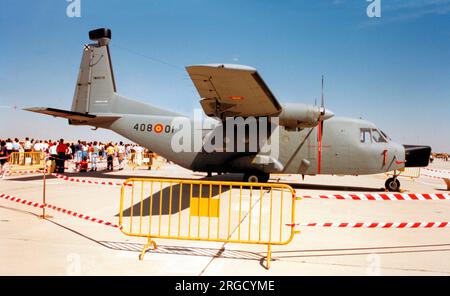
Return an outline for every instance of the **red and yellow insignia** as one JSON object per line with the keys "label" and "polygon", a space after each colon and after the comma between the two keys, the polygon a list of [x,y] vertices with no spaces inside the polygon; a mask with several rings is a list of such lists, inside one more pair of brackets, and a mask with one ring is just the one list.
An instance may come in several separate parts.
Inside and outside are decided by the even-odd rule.
{"label": "red and yellow insignia", "polygon": [[156,124],[154,128],[155,133],[159,133],[158,134],[162,132],[164,128],[162,124]]}

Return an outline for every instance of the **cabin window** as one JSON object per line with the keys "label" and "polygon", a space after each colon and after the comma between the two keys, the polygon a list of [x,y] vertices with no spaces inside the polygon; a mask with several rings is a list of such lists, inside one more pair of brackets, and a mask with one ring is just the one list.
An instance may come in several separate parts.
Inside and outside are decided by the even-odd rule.
{"label": "cabin window", "polygon": [[360,139],[361,143],[370,143],[372,142],[371,129],[367,128],[361,128],[360,131]]}
{"label": "cabin window", "polygon": [[372,129],[372,136],[373,142],[378,143],[385,143],[387,142],[384,136],[376,129]]}

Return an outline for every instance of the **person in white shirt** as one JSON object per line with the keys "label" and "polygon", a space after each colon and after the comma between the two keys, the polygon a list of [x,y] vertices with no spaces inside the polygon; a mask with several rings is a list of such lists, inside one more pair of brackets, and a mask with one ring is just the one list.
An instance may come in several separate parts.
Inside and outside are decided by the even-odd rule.
{"label": "person in white shirt", "polygon": [[124,163],[123,161],[125,158],[125,148],[122,141],[121,141],[117,147],[118,158],[119,166],[119,170],[123,170]]}
{"label": "person in white shirt", "polygon": [[13,151],[13,144],[11,139],[8,139],[6,142],[6,146],[7,154],[10,155]]}
{"label": "person in white shirt", "polygon": [[42,150],[43,152],[47,152],[49,147],[49,145],[47,141],[45,141],[42,145]]}
{"label": "person in white shirt", "polygon": [[56,144],[52,145],[49,149],[49,154],[54,157],[57,157],[57,148],[56,150],[57,145]]}
{"label": "person in white shirt", "polygon": [[32,144],[28,137],[26,137],[24,145],[24,151],[27,152],[31,152],[32,150]]}
{"label": "person in white shirt", "polygon": [[36,141],[36,144],[35,142],[33,149],[34,147],[34,151],[39,152],[43,151],[42,150],[42,141]]}

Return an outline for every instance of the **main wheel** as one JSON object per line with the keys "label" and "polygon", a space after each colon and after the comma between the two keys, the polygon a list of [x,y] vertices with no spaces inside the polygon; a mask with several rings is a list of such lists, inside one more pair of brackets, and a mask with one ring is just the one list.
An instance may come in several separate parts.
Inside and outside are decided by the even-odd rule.
{"label": "main wheel", "polygon": [[385,183],[385,187],[388,191],[393,192],[398,192],[400,189],[400,181],[396,178],[392,178],[394,177],[387,179]]}
{"label": "main wheel", "polygon": [[244,174],[243,182],[258,183],[265,183],[269,180],[270,176],[270,174],[264,172],[258,171],[252,171]]}

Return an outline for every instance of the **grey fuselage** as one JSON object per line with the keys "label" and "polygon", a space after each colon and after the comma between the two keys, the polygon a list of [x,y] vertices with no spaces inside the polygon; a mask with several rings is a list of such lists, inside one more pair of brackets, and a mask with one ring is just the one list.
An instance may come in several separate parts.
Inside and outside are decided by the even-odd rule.
{"label": "grey fuselage", "polygon": [[[243,172],[254,169],[270,173],[277,173],[315,175],[319,173],[318,168],[318,154],[317,127],[302,129],[298,131],[288,131],[280,125],[278,137],[279,149],[277,160],[282,166],[258,163],[255,159],[265,153],[251,152],[229,152],[219,151],[207,152],[202,149],[198,151],[173,151],[172,146],[172,138],[175,134],[172,127],[175,116],[153,116],[121,114],[121,117],[108,126],[99,126],[111,130],[141,145],[171,161],[181,166],[195,171],[210,172]],[[320,174],[355,175],[374,174],[397,170],[404,168],[405,151],[403,146],[388,139],[387,142],[379,143],[369,141],[362,143],[360,139],[360,128],[377,129],[375,125],[367,121],[358,119],[335,117],[324,121],[323,138]],[[204,137],[214,129],[222,129],[220,122],[213,128],[204,129],[200,132]],[[157,125],[163,126],[166,131],[158,133],[151,129],[146,129],[149,125],[153,127]],[[195,136],[193,128],[191,134],[192,140]],[[188,119],[193,127],[194,125],[193,119]],[[273,140],[273,134],[269,140]]]}

